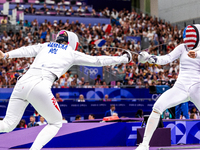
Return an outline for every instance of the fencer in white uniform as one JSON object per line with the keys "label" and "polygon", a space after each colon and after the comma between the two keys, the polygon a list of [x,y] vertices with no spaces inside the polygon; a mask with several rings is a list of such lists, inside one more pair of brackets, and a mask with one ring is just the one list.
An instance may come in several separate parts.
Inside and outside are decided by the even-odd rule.
{"label": "fencer in white uniform", "polygon": [[148,52],[141,52],[141,55],[138,56],[139,61],[144,63],[147,61],[150,63],[154,63],[160,65],[164,65],[174,61],[175,60],[179,58],[180,58],[180,69],[179,74],[174,86],[170,89],[162,94],[159,98],[155,103],[153,107],[153,111],[149,117],[145,131],[143,141],[136,149],[137,150],[149,150],[149,143],[152,136],[154,132],[157,127],[160,117],[161,114],[167,109],[175,106],[181,103],[189,101],[193,102],[198,109],[200,110],[200,59],[195,59],[188,57],[188,53],[189,51],[194,49],[200,45],[199,39],[200,39],[199,33],[200,29],[200,25],[198,24],[193,24],[195,25],[190,25],[185,28],[183,36],[184,44],[181,44],[176,47],[173,51],[166,55],[160,56],[153,56],[146,53]]}
{"label": "fencer in white uniform", "polygon": [[26,108],[29,103],[34,107],[41,116],[43,116],[48,123],[38,135],[30,149],[33,150],[39,150],[56,135],[58,131],[62,126],[62,116],[61,111],[51,91],[51,87],[54,81],[66,72],[70,67],[74,65],[97,66],[102,66],[118,64],[123,63],[127,63],[132,60],[132,55],[128,52],[123,53],[123,55],[118,57],[114,56],[91,56],[74,50],[77,48],[78,38],[76,34],[68,31],[62,30],[58,34],[55,42],[47,43],[24,47],[11,51],[7,53],[0,52],[0,59],[28,57],[35,57],[34,61],[27,72],[18,80],[10,98],[5,118],[0,123],[0,132],[10,132],[16,127],[20,120]]}

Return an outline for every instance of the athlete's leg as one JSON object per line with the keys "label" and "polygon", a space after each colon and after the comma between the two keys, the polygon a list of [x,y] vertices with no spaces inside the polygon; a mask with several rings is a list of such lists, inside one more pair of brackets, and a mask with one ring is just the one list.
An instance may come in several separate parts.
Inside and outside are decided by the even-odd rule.
{"label": "athlete's leg", "polygon": [[187,101],[187,96],[188,98],[187,92],[186,92],[183,90],[176,87],[172,87],[174,88],[170,89],[161,95],[154,105],[153,110],[148,119],[148,121],[145,130],[143,141],[141,145],[136,149],[139,150],[148,150],[148,146],[153,134],[157,127],[160,117],[160,116],[162,113],[164,111],[169,108],[177,105],[183,102]]}
{"label": "athlete's leg", "polygon": [[9,103],[7,109],[5,118],[1,121],[0,122],[0,132],[9,132],[11,131],[16,127],[20,120],[21,119],[26,107],[27,107],[28,103],[27,101],[17,98],[13,98],[11,97],[9,101]]}
{"label": "athlete's leg", "polygon": [[181,108],[181,112],[183,112],[183,116],[187,119],[189,119],[189,114],[188,113],[189,109],[188,106],[188,102],[184,102],[186,103],[182,103]]}
{"label": "athlete's leg", "polygon": [[189,92],[190,94],[190,98],[192,99],[190,99],[195,105],[200,112],[200,83],[194,85],[190,88]]}
{"label": "athlete's leg", "polygon": [[175,115],[176,119],[180,119],[181,113],[181,108],[182,104],[178,104],[180,105],[175,106]]}
{"label": "athlete's leg", "polygon": [[27,89],[23,87],[23,85],[19,82],[18,81],[14,89],[13,90],[12,95],[11,95],[7,109],[5,118],[1,121],[0,122],[0,132],[9,132],[13,130],[17,125],[22,117],[23,114],[28,104],[29,103],[25,100],[24,99],[24,92],[25,94]]}
{"label": "athlete's leg", "polygon": [[59,106],[58,105],[50,89],[51,85],[49,87],[49,81],[42,80],[39,84],[36,85],[30,93],[27,99],[38,112],[39,114],[45,118],[48,123],[48,125],[43,128],[43,129],[38,135],[31,148],[31,150],[39,150],[54,137],[62,126],[62,117]]}

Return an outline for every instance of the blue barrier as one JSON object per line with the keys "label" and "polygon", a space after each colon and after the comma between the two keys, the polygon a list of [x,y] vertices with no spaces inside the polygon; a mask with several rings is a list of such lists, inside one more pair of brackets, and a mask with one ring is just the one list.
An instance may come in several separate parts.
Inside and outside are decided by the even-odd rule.
{"label": "blue barrier", "polygon": [[3,100],[9,99],[13,90],[13,88],[9,88],[3,89],[5,88],[0,88],[0,100],[4,99]]}
{"label": "blue barrier", "polygon": [[[110,105],[115,105],[116,107],[116,112],[118,113],[119,117],[125,116],[126,117],[135,117],[135,115],[138,109],[142,109],[144,111],[144,115],[149,115],[152,110],[153,104],[154,106],[155,101],[150,101],[144,100],[146,101],[131,101],[111,102],[101,102],[103,101],[95,102],[76,102],[70,101],[60,102],[59,104],[61,111],[63,115],[68,121],[69,122],[74,121],[76,115],[79,114],[85,119],[88,119],[88,115],[91,113],[93,113],[97,119],[99,118],[103,118],[105,114],[106,111],[110,109]],[[34,108],[29,104],[24,113],[23,119],[27,120],[25,121],[28,122],[29,122],[29,116],[33,115],[34,111]],[[6,111],[8,103],[6,102],[1,102],[0,105],[0,116],[5,116]],[[190,102],[189,105],[190,108],[194,106],[194,104]]]}
{"label": "blue barrier", "polygon": [[79,95],[82,94],[84,95],[85,99],[91,99],[102,100],[106,94],[114,101],[124,98],[130,98],[131,100],[142,99],[155,99],[160,95],[156,94],[151,94],[149,93],[149,89],[144,89],[126,88],[70,88],[66,89],[52,89],[53,94],[58,93],[60,94],[61,98],[65,98],[78,99]]}
{"label": "blue barrier", "polygon": [[171,128],[171,144],[189,144],[200,143],[200,136],[199,132],[200,128],[200,124],[199,120],[195,121],[189,121],[179,120],[181,121],[177,121],[163,122],[165,127],[170,128]]}
{"label": "blue barrier", "polygon": [[[68,19],[70,23],[73,21],[75,22],[77,20],[82,23],[84,23],[87,27],[90,22],[92,26],[93,25],[99,23],[104,24],[102,23],[107,24],[111,23],[109,18],[103,18],[87,17],[83,17],[67,16],[54,16],[44,15],[46,16],[42,15],[24,15],[24,19],[30,21],[28,22],[32,22],[36,18],[40,25],[42,23],[46,20],[44,19],[46,19],[52,23],[53,25],[53,21],[56,20],[61,20],[65,23],[67,19]],[[89,20],[91,21],[88,21]]]}
{"label": "blue barrier", "polygon": [[[44,6],[41,4],[40,5],[34,4],[33,7],[37,9],[35,10],[38,10]],[[16,4],[10,4],[9,7],[9,9],[14,9],[16,6]],[[24,9],[25,8],[29,8],[30,6],[30,4],[23,4]],[[72,6],[73,8],[73,10],[76,10],[80,7],[78,6]],[[88,6],[88,9],[91,13],[92,11],[92,7]],[[66,5],[66,7],[64,8],[68,9],[71,7]],[[47,8],[51,8],[51,5],[47,5]],[[54,8],[56,9],[57,7],[58,6],[54,4]],[[60,8],[62,9],[62,5]],[[21,6],[22,8],[22,5]]]}
{"label": "blue barrier", "polygon": [[[150,114],[151,111],[154,103],[156,101],[137,101],[125,102],[127,101],[119,102],[80,102],[67,101],[63,102],[60,102],[59,105],[62,113],[65,118],[70,122],[70,121],[74,121],[76,115],[79,114],[85,119],[87,119],[89,114],[93,113],[94,114],[96,118],[103,118],[105,114],[106,111],[110,109],[110,105],[115,105],[116,107],[116,111],[120,117],[124,116],[129,117],[135,117],[135,115],[138,109],[140,109],[144,110],[144,114]],[[34,108],[29,104],[26,109],[24,113],[23,119],[27,120],[25,121],[28,122],[29,122],[29,116],[33,115],[34,111]],[[1,102],[0,105],[0,116],[5,116],[8,103],[6,102]]]}
{"label": "blue barrier", "polygon": [[[149,93],[149,89],[143,89],[123,88],[67,88],[59,89],[52,89],[53,94],[59,93],[62,99],[72,99],[71,101],[67,100],[69,101],[60,102],[59,105],[61,109],[63,116],[69,121],[73,121],[76,115],[79,114],[85,119],[87,119],[88,115],[91,113],[95,114],[96,118],[103,118],[106,111],[110,109],[110,105],[113,104],[116,106],[116,110],[119,115],[120,116],[135,117],[135,113],[136,113],[138,109],[142,109],[144,112],[144,114],[150,114],[151,111],[156,99],[161,95],[159,94],[151,94]],[[11,88],[3,89],[5,88],[0,88],[0,99],[9,99],[13,89]],[[29,121],[29,116],[33,115],[34,111],[34,108],[30,105],[29,105],[26,110],[24,114],[24,119],[26,119],[28,123]],[[6,109],[8,103],[6,102],[0,102],[0,116],[5,116]],[[91,100],[86,100],[86,102],[76,102],[80,94],[83,94],[86,99],[90,99]],[[105,94],[108,94],[109,96],[113,101],[111,102],[103,102],[102,100]],[[189,107],[190,109],[195,106],[194,105],[193,103],[189,102]],[[122,98],[129,98],[129,100],[123,101]],[[145,100],[146,99],[153,99],[153,101]],[[144,99],[140,101],[136,99]],[[101,101],[96,101],[96,100],[100,100]]]}
{"label": "blue barrier", "polygon": [[[86,120],[88,116],[91,113],[95,114],[96,118],[103,118],[106,111],[110,109],[110,105],[112,104],[116,105],[116,110],[119,114],[119,116],[123,116],[134,117],[137,110],[139,109],[143,109],[145,114],[149,114],[155,101],[150,101],[146,100],[142,101],[136,101],[136,99],[157,99],[158,96],[159,98],[159,94],[151,94],[149,93],[149,89],[143,89],[123,88],[63,88],[59,89],[52,89],[53,94],[59,93],[62,99],[71,99],[75,101],[65,101],[60,103],[59,103],[63,116],[69,121],[73,121],[73,120],[77,114],[81,114]],[[5,88],[0,88],[0,99],[9,99],[13,89],[11,88],[3,89]],[[33,115],[34,111],[34,108],[30,105],[29,105],[26,110],[24,114],[24,118],[28,123],[29,121],[29,116]],[[0,116],[4,116],[6,111],[7,106],[7,102],[1,102],[0,105],[1,109],[0,110]],[[84,95],[85,99],[90,99],[90,100],[83,103],[81,103],[75,102],[77,101],[80,94]],[[100,101],[103,100],[105,94],[107,94],[110,96],[108,97],[112,99],[112,102],[104,102]],[[121,101],[122,98],[128,98],[131,100],[127,101]]]}
{"label": "blue barrier", "polygon": [[[83,94],[85,98],[85,99],[96,100],[102,100],[104,97],[104,95],[108,94],[109,98],[110,98],[114,101],[119,100],[123,98],[128,98],[132,100],[141,99],[151,99],[155,100],[158,98],[159,94],[151,94],[149,93],[149,89],[145,89],[125,88],[53,88],[52,91],[54,95],[57,93],[59,93],[62,99],[72,99],[76,100],[78,99],[80,94]],[[3,99],[9,99],[13,89],[12,88],[8,88],[4,89],[5,88],[0,88],[0,100]]]}

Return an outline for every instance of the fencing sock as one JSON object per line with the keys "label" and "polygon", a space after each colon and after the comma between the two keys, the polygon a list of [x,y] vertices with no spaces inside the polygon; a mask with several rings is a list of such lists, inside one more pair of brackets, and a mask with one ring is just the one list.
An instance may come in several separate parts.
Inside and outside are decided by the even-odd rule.
{"label": "fencing sock", "polygon": [[42,149],[42,147],[50,141],[57,133],[62,125],[62,124],[60,125],[48,125],[44,127],[40,133],[39,133],[30,149],[31,150],[38,150]]}
{"label": "fencing sock", "polygon": [[148,145],[149,145],[149,143],[151,139],[153,134],[156,129],[160,118],[160,114],[159,113],[155,113],[153,110],[149,117],[147,123],[145,130],[143,141],[143,144]]}

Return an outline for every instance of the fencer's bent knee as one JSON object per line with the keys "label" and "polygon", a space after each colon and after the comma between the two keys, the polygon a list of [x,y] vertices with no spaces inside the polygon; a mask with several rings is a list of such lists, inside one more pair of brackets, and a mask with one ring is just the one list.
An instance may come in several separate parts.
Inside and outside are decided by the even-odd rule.
{"label": "fencer's bent knee", "polygon": [[153,108],[153,112],[158,113],[160,115],[162,115],[162,112],[158,109],[154,107]]}
{"label": "fencer's bent knee", "polygon": [[153,107],[153,111],[158,112],[156,113],[162,114],[164,110],[162,109],[166,109],[165,108],[164,104],[160,102],[156,102]]}
{"label": "fencer's bent knee", "polygon": [[149,118],[156,118],[156,119],[160,118],[160,116],[161,114],[155,111],[151,111],[153,112],[151,113]]}

